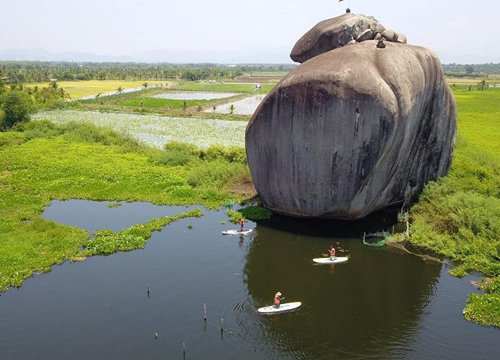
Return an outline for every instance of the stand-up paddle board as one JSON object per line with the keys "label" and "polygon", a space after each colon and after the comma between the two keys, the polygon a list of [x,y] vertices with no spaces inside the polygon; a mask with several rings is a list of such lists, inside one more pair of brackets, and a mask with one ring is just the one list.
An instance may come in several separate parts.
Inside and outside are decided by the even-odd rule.
{"label": "stand-up paddle board", "polygon": [[246,235],[250,234],[253,230],[254,229],[250,229],[242,231],[235,230],[231,229],[232,230],[226,230],[222,231],[222,234],[225,235]]}
{"label": "stand-up paddle board", "polygon": [[293,310],[296,309],[302,305],[302,303],[300,302],[293,302],[289,303],[282,303],[277,309],[274,305],[259,308],[257,312],[264,314],[273,314],[280,313]]}
{"label": "stand-up paddle board", "polygon": [[324,258],[315,258],[312,260],[316,263],[321,264],[333,264],[346,262],[348,259],[348,257],[336,257],[333,259],[331,259],[328,257]]}

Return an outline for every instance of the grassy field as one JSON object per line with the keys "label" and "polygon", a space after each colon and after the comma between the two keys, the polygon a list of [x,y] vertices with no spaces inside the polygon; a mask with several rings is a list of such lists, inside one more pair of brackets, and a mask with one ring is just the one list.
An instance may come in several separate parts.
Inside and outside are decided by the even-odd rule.
{"label": "grassy field", "polygon": [[[257,93],[255,87],[255,83],[242,83],[232,82],[220,83],[198,82],[178,82],[169,87],[169,90],[201,91],[222,92],[245,93]],[[265,94],[269,92],[274,86],[274,84],[262,84],[261,93]]]}
{"label": "grassy field", "polygon": [[[141,87],[146,82],[149,84],[164,84],[168,81],[144,81],[136,80],[138,81],[120,80],[90,80],[86,81],[58,81],[57,84],[62,88],[74,99],[92,95],[96,95],[100,93],[115,91],[120,87],[123,89]],[[46,87],[49,83],[29,83],[24,86],[32,87],[36,86],[41,87]]]}
{"label": "grassy field", "polygon": [[495,86],[496,84],[500,84],[500,77],[493,75],[490,76],[481,78],[463,78],[447,77],[446,80],[448,84],[453,85],[453,84],[458,85],[471,85],[475,86],[483,80],[485,80],[487,84],[491,86]]}
{"label": "grassy field", "polygon": [[453,163],[449,175],[427,186],[421,196],[418,203],[410,211],[412,222],[409,242],[413,245],[439,253],[457,261],[456,266],[451,273],[460,277],[471,271],[479,271],[488,277],[482,286],[488,294],[484,295],[471,295],[464,313],[467,319],[486,325],[500,326],[500,100],[500,89],[490,89],[483,91],[469,91],[459,90],[455,92],[459,116],[458,123],[458,135]]}
{"label": "grassy field", "polygon": [[[238,200],[238,196],[230,194],[236,187],[242,197],[240,182],[248,182],[249,176],[244,149],[213,147],[202,151],[188,145],[171,145],[165,150],[157,150],[139,145],[136,141],[118,136],[114,132],[83,124],[71,124],[59,126],[45,122],[32,122],[24,132],[0,132],[0,292],[11,286],[20,286],[25,278],[30,277],[33,273],[49,271],[52,265],[68,260],[78,260],[92,254],[110,253],[110,249],[125,250],[141,246],[149,235],[132,229],[124,233],[101,233],[97,247],[89,243],[89,234],[81,229],[54,223],[39,216],[52,199],[85,199],[100,200],[145,201],[157,204],[187,205],[200,204],[210,208],[218,208],[232,198]],[[153,231],[163,219],[144,226]],[[184,216],[199,216],[193,213]]]}

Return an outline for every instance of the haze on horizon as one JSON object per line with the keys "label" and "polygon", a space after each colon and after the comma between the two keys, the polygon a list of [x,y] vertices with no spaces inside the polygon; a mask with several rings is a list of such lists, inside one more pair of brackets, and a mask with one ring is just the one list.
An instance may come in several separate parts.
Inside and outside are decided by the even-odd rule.
{"label": "haze on horizon", "polygon": [[479,3],[468,0],[417,1],[385,0],[372,1],[366,0],[316,0],[310,1],[286,0],[254,0],[250,3],[225,0],[198,1],[140,0],[43,0],[4,0],[2,23],[0,30],[0,59],[2,51],[13,49],[43,49],[52,53],[74,52],[127,57],[156,50],[184,52],[197,52],[198,56],[236,52],[247,54],[253,51],[263,51],[263,62],[277,62],[272,60],[266,61],[266,50],[282,53],[283,62],[291,62],[288,55],[295,42],[309,29],[322,20],[343,14],[348,4],[353,13],[375,16],[385,27],[407,34],[409,43],[430,48],[436,52],[443,63],[500,63],[500,42],[494,40],[500,29],[498,18],[500,11],[500,2],[496,0],[485,0]]}

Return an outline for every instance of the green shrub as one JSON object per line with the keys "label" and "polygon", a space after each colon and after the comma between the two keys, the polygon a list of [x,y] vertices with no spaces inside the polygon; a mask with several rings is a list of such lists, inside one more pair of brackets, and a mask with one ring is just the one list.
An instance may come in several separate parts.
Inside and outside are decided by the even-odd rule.
{"label": "green shrub", "polygon": [[60,135],[64,133],[64,128],[51,122],[47,120],[43,120],[41,121],[35,121],[24,124],[22,129],[27,140],[30,140],[36,138],[52,138]]}
{"label": "green shrub", "polygon": [[214,160],[216,161],[203,162],[199,165],[191,169],[187,178],[188,184],[194,187],[204,187],[202,186],[216,187],[223,186],[232,176],[246,170],[245,166],[241,164],[229,163],[219,160]]}
{"label": "green shrub", "polygon": [[63,127],[63,138],[68,141],[77,142],[95,143],[109,146],[114,145],[119,146],[124,151],[139,151],[142,147],[137,140],[123,134],[119,134],[110,129],[98,127],[93,125],[75,122],[71,122]]}
{"label": "green shrub", "polygon": [[183,143],[171,142],[165,145],[164,149],[155,160],[156,163],[169,166],[182,166],[196,159],[196,152],[197,150],[195,146]]}
{"label": "green shrub", "polygon": [[205,150],[201,150],[199,154],[201,159],[210,161],[219,159],[223,159],[233,163],[237,163],[246,164],[247,162],[246,152],[245,149],[237,146],[230,146],[228,147],[220,145],[212,145]]}
{"label": "green shrub", "polygon": [[32,98],[26,93],[20,90],[15,90],[11,91],[7,91],[0,96],[0,107],[3,111],[3,113],[0,117],[0,129],[8,129],[19,123],[29,121],[30,115],[34,109]]}

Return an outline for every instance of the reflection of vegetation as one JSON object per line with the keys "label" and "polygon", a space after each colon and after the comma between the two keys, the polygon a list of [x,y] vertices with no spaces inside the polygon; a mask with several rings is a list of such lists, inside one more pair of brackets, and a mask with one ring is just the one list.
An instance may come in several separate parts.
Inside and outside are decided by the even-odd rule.
{"label": "reflection of vegetation", "polygon": [[113,202],[108,202],[106,205],[106,207],[111,208],[117,208],[121,206],[122,204],[121,202],[117,201],[111,201]]}
{"label": "reflection of vegetation", "polygon": [[[107,229],[97,231],[94,238],[89,240],[84,247],[83,255],[87,256],[94,255],[108,255],[120,251],[129,251],[137,249],[144,248],[146,241],[150,238],[153,231],[159,231],[165,226],[179,219],[190,217],[199,217],[203,215],[202,210],[196,209],[184,213],[171,216],[154,219],[145,224],[138,224],[118,232]],[[187,228],[193,228],[189,224]]]}
{"label": "reflection of vegetation", "polygon": [[[210,169],[223,166],[227,169],[245,167],[244,163],[231,163],[222,156],[207,157],[208,150],[199,150],[194,159],[182,165],[170,165],[156,161],[170,149],[158,150],[142,146],[132,139],[119,136],[110,130],[96,128],[89,125],[73,123],[61,126],[42,121],[25,124],[25,132],[0,132],[0,291],[10,286],[20,286],[25,279],[35,272],[49,271],[52,265],[68,260],[77,260],[89,254],[79,249],[88,245],[88,233],[78,228],[57,224],[39,217],[43,209],[53,199],[82,199],[99,200],[146,201],[158,204],[187,205],[200,204],[210,208],[220,207],[232,198],[241,199],[236,195],[230,195],[225,183],[229,183],[236,172],[228,170],[211,177]],[[124,249],[123,244],[110,245],[104,242],[95,253]],[[136,239],[127,235],[128,245],[137,245]],[[105,233],[106,240],[114,240],[114,235]]]}
{"label": "reflection of vegetation", "polygon": [[[490,89],[480,92],[455,91],[459,111],[458,136],[453,164],[449,175],[426,187],[418,204],[411,209],[410,214],[412,221],[410,243],[439,253],[459,261],[459,265],[450,272],[454,275],[462,276],[471,271],[480,271],[485,275],[494,278],[493,284],[498,284],[500,273],[500,166],[499,154],[500,150],[498,119],[500,115],[500,89]],[[471,295],[465,312],[467,319],[476,321],[482,324],[500,326],[500,285],[486,287],[487,295]]]}

